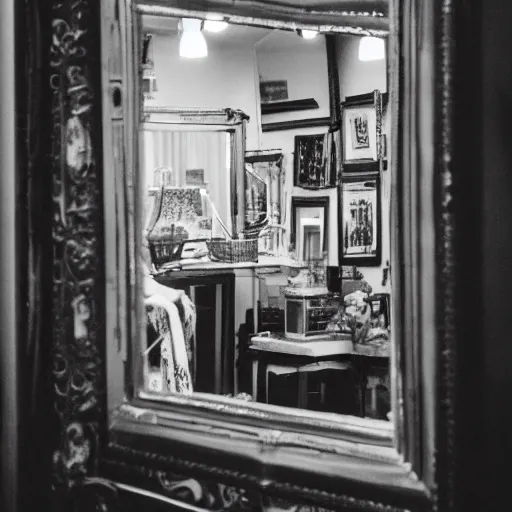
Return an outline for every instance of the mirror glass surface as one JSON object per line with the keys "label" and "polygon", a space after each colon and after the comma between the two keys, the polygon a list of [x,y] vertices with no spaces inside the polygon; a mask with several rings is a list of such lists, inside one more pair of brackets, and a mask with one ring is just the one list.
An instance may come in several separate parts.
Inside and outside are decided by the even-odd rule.
{"label": "mirror glass surface", "polygon": [[[144,202],[142,222],[145,318],[136,358],[139,395],[153,398],[183,394],[205,399],[214,395],[288,408],[390,420],[389,356],[391,349],[389,255],[390,155],[386,153],[385,139],[390,137],[387,110],[387,73],[384,53],[361,61],[359,51],[362,36],[331,33],[306,37],[308,32],[230,24],[214,25],[198,20],[142,15],[142,90],[144,111],[139,127],[139,170]],[[195,111],[194,122],[156,122],[150,111]],[[344,170],[344,160],[374,162],[362,172]],[[211,110],[227,112],[225,124],[208,121]],[[230,112],[242,112],[236,125],[229,122]],[[376,98],[382,103],[360,101],[358,96]],[[343,106],[349,97],[350,111],[343,115]]]}

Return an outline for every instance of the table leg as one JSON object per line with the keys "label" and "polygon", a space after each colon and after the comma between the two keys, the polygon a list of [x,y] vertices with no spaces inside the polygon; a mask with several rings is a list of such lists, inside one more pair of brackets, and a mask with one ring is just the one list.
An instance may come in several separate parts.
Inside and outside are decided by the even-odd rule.
{"label": "table leg", "polygon": [[256,403],[258,400],[258,388],[257,384],[258,372],[258,360],[253,360],[252,367],[252,391],[253,399]]}
{"label": "table leg", "polygon": [[364,358],[360,358],[357,364],[358,376],[360,395],[360,416],[364,418],[366,415],[366,397],[367,375],[366,366],[364,363]]}
{"label": "table leg", "polygon": [[298,372],[298,409],[307,409],[307,372]]}

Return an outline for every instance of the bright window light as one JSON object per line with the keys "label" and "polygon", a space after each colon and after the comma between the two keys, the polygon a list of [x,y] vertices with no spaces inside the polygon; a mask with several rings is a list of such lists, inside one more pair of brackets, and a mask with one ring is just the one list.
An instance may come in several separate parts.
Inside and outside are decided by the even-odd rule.
{"label": "bright window light", "polygon": [[359,46],[359,61],[370,61],[381,60],[385,58],[385,43],[384,39],[373,37],[366,36],[361,38]]}

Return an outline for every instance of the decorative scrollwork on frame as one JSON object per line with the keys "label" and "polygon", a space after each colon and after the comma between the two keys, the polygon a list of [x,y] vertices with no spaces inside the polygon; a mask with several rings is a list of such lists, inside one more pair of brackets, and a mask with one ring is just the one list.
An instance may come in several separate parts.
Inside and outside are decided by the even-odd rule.
{"label": "decorative scrollwork on frame", "polygon": [[258,493],[251,493],[246,490],[216,482],[202,481],[193,478],[161,472],[157,472],[157,478],[161,486],[161,493],[166,496],[213,511],[246,511],[253,510],[255,502],[259,503],[259,497]]}
{"label": "decorative scrollwork on frame", "polygon": [[52,38],[50,54],[52,106],[53,242],[53,367],[54,409],[58,417],[60,434],[59,445],[53,448],[54,487],[66,491],[96,472],[99,455],[101,430],[105,425],[104,345],[100,337],[102,309],[97,304],[98,297],[102,297],[102,274],[99,256],[102,249],[101,180],[99,161],[100,145],[94,142],[93,132],[102,133],[93,124],[100,121],[99,94],[95,94],[94,72],[98,72],[99,38],[96,32],[99,22],[99,6],[87,0],[61,1],[54,0],[52,7]]}
{"label": "decorative scrollwork on frame", "polygon": [[92,511],[101,512],[110,512],[120,509],[119,502],[118,490],[115,485],[108,481],[100,478],[86,478],[82,483],[82,485],[73,487],[69,494],[68,509],[74,512],[88,512]]}
{"label": "decorative scrollwork on frame", "polygon": [[[265,512],[326,512],[339,509],[357,510],[363,512],[408,512],[402,508],[367,499],[363,499],[340,493],[331,493],[290,483],[284,480],[264,478],[239,471],[225,469],[172,456],[143,451],[110,442],[107,457],[103,459],[103,470],[108,474],[112,474],[121,480],[158,494],[209,510],[216,511],[244,512],[250,510],[257,510]],[[221,482],[235,481],[244,487],[229,486]]]}

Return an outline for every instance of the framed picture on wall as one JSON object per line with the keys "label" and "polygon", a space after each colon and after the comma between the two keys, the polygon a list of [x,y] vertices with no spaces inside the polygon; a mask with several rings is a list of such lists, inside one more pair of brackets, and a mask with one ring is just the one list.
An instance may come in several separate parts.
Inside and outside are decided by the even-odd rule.
{"label": "framed picture on wall", "polygon": [[260,93],[261,103],[264,104],[272,102],[288,100],[288,84],[287,80],[272,80],[270,81],[260,81]]}
{"label": "framed picture on wall", "polygon": [[380,181],[378,177],[368,177],[364,179],[359,178],[345,181],[340,187],[339,236],[340,245],[339,249],[340,259],[340,265],[377,266],[381,264],[381,224]]}
{"label": "framed picture on wall", "polygon": [[382,159],[383,159],[382,134],[382,94],[376,90],[371,93],[348,97],[342,104],[342,136],[343,158],[343,173],[379,173]]}
{"label": "framed picture on wall", "polygon": [[330,188],[336,186],[336,183],[340,158],[340,135],[339,130],[323,134],[295,136],[294,169],[294,186],[309,189],[317,189]]}

